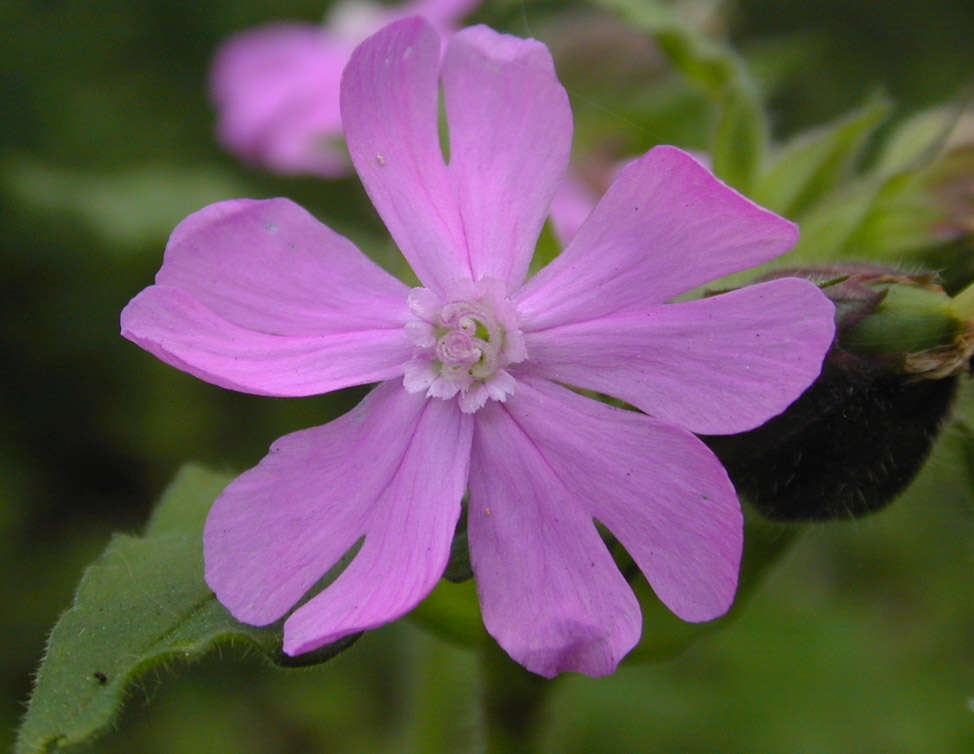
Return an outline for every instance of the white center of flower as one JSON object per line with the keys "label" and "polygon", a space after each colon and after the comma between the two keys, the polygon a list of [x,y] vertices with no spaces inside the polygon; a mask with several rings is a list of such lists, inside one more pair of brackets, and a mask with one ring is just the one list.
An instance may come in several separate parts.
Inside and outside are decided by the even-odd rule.
{"label": "white center of flower", "polygon": [[405,367],[403,384],[407,391],[415,393],[425,391],[428,396],[443,399],[457,398],[462,411],[472,413],[484,406],[489,398],[503,402],[515,390],[515,380],[505,368],[526,358],[526,348],[513,303],[506,297],[503,284],[497,280],[486,278],[475,283],[467,281],[458,285],[447,301],[425,288],[412,289],[407,303],[415,318],[405,324],[406,334],[417,348],[414,357]]}

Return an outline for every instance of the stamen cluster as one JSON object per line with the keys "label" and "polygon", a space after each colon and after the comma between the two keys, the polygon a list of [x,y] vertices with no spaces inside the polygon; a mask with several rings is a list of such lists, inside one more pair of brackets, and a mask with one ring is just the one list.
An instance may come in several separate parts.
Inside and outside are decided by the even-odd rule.
{"label": "stamen cluster", "polygon": [[413,358],[406,366],[403,384],[407,391],[415,393],[426,391],[427,396],[446,400],[457,396],[461,411],[472,414],[484,406],[488,398],[503,401],[515,391],[515,380],[504,367],[522,361],[527,357],[523,334],[518,327],[517,314],[513,304],[506,296],[502,281],[486,278],[475,282],[468,281],[458,284],[449,300],[445,301],[427,288],[413,288],[408,297],[408,306],[416,318],[406,323],[405,332],[417,349]]}

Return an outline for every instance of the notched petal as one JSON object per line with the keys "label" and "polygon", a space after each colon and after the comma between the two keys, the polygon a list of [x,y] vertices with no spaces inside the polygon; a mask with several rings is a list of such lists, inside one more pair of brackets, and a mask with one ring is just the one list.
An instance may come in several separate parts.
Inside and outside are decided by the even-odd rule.
{"label": "notched petal", "polygon": [[285,651],[295,655],[392,620],[411,609],[431,590],[445,568],[467,478],[472,422],[452,405],[406,393],[396,381],[381,384],[355,409],[332,423],[281,438],[258,466],[237,478],[216,501],[208,517],[204,534],[206,580],[223,604],[241,621],[263,625],[279,618],[364,534],[363,546],[336,581],[296,611],[285,624]]}

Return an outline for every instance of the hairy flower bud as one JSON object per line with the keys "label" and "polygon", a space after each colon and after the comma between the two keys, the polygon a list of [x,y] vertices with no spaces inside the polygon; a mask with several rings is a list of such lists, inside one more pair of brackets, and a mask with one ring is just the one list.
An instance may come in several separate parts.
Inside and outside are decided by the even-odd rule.
{"label": "hairy flower bud", "polygon": [[778,272],[771,277],[798,276],[818,282],[836,307],[836,338],[817,381],[783,413],[757,429],[738,435],[708,438],[708,444],[720,456],[737,488],[765,517],[783,521],[816,521],[856,517],[881,509],[908,486],[927,457],[954,399],[958,373],[969,371],[974,341],[964,293],[952,300],[926,275],[907,275],[869,264],[837,266]]}

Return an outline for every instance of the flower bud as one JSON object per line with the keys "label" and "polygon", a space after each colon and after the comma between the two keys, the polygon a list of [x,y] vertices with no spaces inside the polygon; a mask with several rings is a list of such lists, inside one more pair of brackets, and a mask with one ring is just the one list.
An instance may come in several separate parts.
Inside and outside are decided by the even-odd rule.
{"label": "flower bud", "polygon": [[965,292],[952,300],[933,282],[930,275],[908,275],[873,265],[840,265],[829,267],[775,272],[771,277],[798,276],[817,282],[836,307],[837,335],[817,380],[789,409],[753,431],[731,436],[705,438],[721,459],[739,492],[767,518],[782,521],[816,521],[857,517],[883,508],[910,483],[926,459],[953,402],[958,374],[969,370],[974,345],[972,313],[974,294]]}

